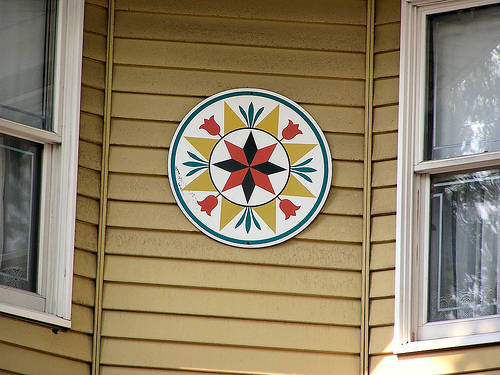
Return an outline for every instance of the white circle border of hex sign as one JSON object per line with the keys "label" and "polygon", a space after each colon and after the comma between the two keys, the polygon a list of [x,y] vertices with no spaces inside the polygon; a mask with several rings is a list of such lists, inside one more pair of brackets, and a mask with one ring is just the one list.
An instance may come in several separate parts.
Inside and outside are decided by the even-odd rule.
{"label": "white circle border of hex sign", "polygon": [[312,117],[300,105],[283,96],[263,89],[242,88],[225,91],[211,96],[194,107],[183,119],[174,135],[169,149],[168,172],[172,193],[179,207],[193,225],[208,236],[222,243],[238,247],[255,248],[271,246],[292,238],[308,226],[319,213],[327,198],[330,189],[332,176],[332,163],[329,148],[323,132]]}

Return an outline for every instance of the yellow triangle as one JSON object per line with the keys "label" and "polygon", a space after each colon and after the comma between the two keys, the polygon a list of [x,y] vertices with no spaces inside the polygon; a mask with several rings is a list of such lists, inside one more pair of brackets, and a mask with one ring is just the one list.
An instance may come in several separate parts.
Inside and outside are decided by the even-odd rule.
{"label": "yellow triangle", "polygon": [[210,157],[211,152],[218,140],[216,139],[201,138],[193,137],[185,137],[200,154],[208,161]]}
{"label": "yellow triangle", "polygon": [[274,232],[276,232],[276,199],[275,199],[265,205],[254,207],[255,212],[258,214],[271,229]]}
{"label": "yellow triangle", "polygon": [[220,230],[221,230],[239,213],[244,209],[244,207],[234,204],[226,199],[222,197],[221,213],[220,220]]}
{"label": "yellow triangle", "polygon": [[229,106],[227,103],[224,103],[224,134],[226,134],[234,130],[242,128],[246,128],[246,126],[242,121],[236,114]]}
{"label": "yellow triangle", "polygon": [[183,188],[183,190],[192,191],[216,191],[215,187],[214,186],[210,177],[208,169],[206,169],[202,174],[193,180],[193,181]]}
{"label": "yellow triangle", "polygon": [[279,106],[275,106],[277,107],[271,111],[259,124],[254,127],[260,129],[266,131],[278,138],[278,134],[279,114]]}
{"label": "yellow triangle", "polygon": [[292,144],[284,143],[283,145],[285,148],[289,157],[290,161],[290,166],[292,166],[305,155],[315,147],[318,145],[314,144]]}
{"label": "yellow triangle", "polygon": [[280,195],[294,196],[305,197],[314,197],[314,195],[299,181],[291,174],[290,174],[288,182],[285,188]]}

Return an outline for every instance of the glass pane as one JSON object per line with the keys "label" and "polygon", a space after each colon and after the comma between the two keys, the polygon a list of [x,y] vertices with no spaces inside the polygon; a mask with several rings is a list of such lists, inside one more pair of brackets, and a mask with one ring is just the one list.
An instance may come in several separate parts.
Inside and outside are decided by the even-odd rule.
{"label": "glass pane", "polygon": [[36,291],[36,252],[38,240],[38,222],[39,180],[42,145],[0,134],[0,270],[0,284],[30,291]]}
{"label": "glass pane", "polygon": [[429,86],[428,91],[428,129],[426,157],[433,160],[471,154],[500,150],[500,5],[496,5],[463,11],[429,16],[428,65]]}
{"label": "glass pane", "polygon": [[450,320],[498,314],[498,279],[500,268],[499,258],[500,244],[499,230],[500,226],[500,170],[491,170],[459,175],[450,175],[432,176],[431,181],[431,194],[430,243],[428,321]]}
{"label": "glass pane", "polygon": [[52,105],[53,58],[55,27],[55,6],[51,0],[0,0],[0,28],[2,37],[0,39],[0,117],[39,128],[51,130],[51,118],[50,114]]}

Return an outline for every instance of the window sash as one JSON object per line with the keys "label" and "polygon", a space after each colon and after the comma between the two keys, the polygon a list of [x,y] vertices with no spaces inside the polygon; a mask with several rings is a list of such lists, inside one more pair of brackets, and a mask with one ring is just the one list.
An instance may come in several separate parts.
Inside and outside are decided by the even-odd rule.
{"label": "window sash", "polygon": [[[423,324],[427,308],[427,279],[429,251],[430,177],[433,174],[449,172],[466,172],[472,169],[485,169],[500,164],[500,152],[495,152],[457,157],[448,159],[425,161],[425,141],[426,59],[426,15],[497,3],[499,0],[470,0],[452,1],[416,0],[402,2],[401,59],[399,102],[398,161],[396,227],[395,328],[393,351],[397,353],[412,352],[492,342],[500,340],[500,320],[498,316],[491,316],[473,319],[436,322]],[[449,337],[452,326],[458,336]]]}

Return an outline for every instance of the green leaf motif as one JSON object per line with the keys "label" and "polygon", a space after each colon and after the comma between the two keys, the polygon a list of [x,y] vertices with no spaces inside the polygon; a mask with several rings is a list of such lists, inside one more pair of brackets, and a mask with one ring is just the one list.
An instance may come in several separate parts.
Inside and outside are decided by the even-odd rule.
{"label": "green leaf motif", "polygon": [[247,233],[249,233],[251,226],[251,220],[250,213],[250,209],[247,208],[246,213],[245,228]]}
{"label": "green leaf motif", "polygon": [[204,163],[197,162],[191,161],[187,162],[185,162],[182,164],[190,167],[204,167],[207,165]]}
{"label": "green leaf motif", "polygon": [[312,160],[312,158],[310,158],[301,163],[294,166],[292,166],[292,168],[299,167],[309,164]]}
{"label": "green leaf motif", "polygon": [[250,127],[250,125],[247,115],[241,106],[239,106],[239,109],[241,113],[245,119],[246,122],[248,127]]}
{"label": "green leaf motif", "polygon": [[298,175],[307,181],[311,183],[312,183],[312,179],[308,176],[305,174],[298,172],[294,170],[292,170],[292,172]]}

